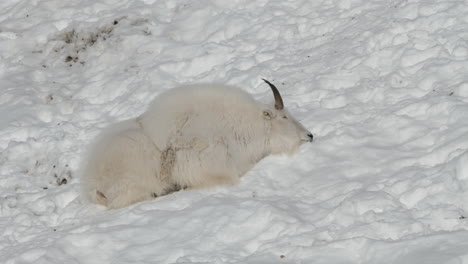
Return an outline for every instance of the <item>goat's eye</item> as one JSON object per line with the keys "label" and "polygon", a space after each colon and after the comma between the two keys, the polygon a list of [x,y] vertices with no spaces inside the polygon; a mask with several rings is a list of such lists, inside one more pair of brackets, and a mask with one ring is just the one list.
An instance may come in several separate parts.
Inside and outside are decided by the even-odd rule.
{"label": "goat's eye", "polygon": [[284,119],[287,119],[287,116],[283,116]]}

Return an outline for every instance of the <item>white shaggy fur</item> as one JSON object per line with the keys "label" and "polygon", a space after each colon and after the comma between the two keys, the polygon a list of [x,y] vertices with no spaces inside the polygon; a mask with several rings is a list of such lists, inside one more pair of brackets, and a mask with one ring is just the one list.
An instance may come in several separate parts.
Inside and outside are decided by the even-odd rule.
{"label": "white shaggy fur", "polygon": [[149,108],[142,116],[111,126],[101,134],[93,145],[83,167],[82,178],[83,195],[90,201],[112,208],[118,208],[166,194],[184,188],[200,188],[222,184],[235,184],[240,177],[260,160],[270,154],[294,152],[300,144],[311,141],[313,136],[284,109],[277,110],[273,105],[258,104],[248,93],[234,87],[212,84],[203,84],[176,88],[162,94],[155,99]]}

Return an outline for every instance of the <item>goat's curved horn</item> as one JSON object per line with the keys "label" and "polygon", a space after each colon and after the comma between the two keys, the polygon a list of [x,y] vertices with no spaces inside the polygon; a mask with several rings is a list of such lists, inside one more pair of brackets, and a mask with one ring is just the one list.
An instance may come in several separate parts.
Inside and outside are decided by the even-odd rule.
{"label": "goat's curved horn", "polygon": [[284,107],[283,101],[281,96],[277,88],[271,83],[267,80],[262,78],[262,80],[266,82],[270,87],[274,95],[275,101],[275,108],[279,110],[283,109]]}

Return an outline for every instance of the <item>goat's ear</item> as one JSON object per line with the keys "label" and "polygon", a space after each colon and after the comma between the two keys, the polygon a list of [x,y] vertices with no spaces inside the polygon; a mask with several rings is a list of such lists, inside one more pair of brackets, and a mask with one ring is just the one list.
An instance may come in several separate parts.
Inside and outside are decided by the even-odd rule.
{"label": "goat's ear", "polygon": [[264,110],[263,111],[263,117],[268,120],[272,120],[270,119],[274,118],[274,115],[272,111],[268,109]]}

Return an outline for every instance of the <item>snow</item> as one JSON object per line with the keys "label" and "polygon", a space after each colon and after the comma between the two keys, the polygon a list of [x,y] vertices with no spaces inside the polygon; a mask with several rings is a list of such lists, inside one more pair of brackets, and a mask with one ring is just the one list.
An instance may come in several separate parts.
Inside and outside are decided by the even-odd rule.
{"label": "snow", "polygon": [[[277,0],[123,1],[42,1],[10,0],[0,2],[0,258],[3,263],[461,263],[468,262],[468,157],[468,7],[463,0],[362,1],[358,0],[281,1]],[[272,156],[265,159],[243,177],[239,185],[201,190],[183,191],[118,210],[110,210],[80,201],[78,168],[88,144],[107,125],[140,115],[156,95],[177,85],[200,82],[223,82],[241,87],[262,101],[272,101],[271,93],[260,78],[267,78],[279,87],[287,108],[316,136],[313,144],[305,145],[294,156]]]}

